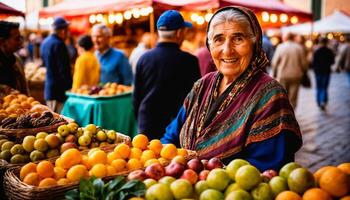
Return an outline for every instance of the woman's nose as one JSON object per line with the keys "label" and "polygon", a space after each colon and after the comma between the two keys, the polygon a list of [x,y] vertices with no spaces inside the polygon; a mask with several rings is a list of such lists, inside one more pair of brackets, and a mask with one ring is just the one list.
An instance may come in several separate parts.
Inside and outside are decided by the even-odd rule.
{"label": "woman's nose", "polygon": [[231,40],[226,39],[224,44],[223,47],[223,53],[226,55],[231,54],[234,50],[234,49],[230,41]]}

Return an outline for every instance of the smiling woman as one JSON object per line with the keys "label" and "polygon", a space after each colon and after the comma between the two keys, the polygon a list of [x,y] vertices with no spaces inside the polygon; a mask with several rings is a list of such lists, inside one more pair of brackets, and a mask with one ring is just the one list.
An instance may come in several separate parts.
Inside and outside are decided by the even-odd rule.
{"label": "smiling woman", "polygon": [[179,111],[177,118],[172,121],[167,128],[164,137],[160,140],[164,143],[171,143],[178,144],[183,148],[197,151],[199,156],[206,159],[216,157],[223,159],[226,164],[235,157],[245,159],[263,171],[267,169],[273,169],[277,170],[286,163],[293,161],[295,152],[301,147],[302,141],[298,123],[295,118],[293,109],[290,104],[287,94],[280,84],[263,71],[268,62],[265,53],[262,49],[262,32],[256,17],[251,10],[241,7],[226,7],[217,11],[209,22],[207,32],[207,45],[218,71],[210,73],[195,83],[191,91],[187,96],[182,107]]}

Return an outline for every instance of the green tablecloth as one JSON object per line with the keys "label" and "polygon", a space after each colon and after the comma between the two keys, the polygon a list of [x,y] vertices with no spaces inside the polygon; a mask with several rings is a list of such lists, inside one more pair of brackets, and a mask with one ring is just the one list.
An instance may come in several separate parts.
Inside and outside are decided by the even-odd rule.
{"label": "green tablecloth", "polygon": [[92,97],[75,95],[67,92],[68,98],[64,105],[63,109],[61,113],[62,114],[73,119],[81,126],[85,126],[92,123],[106,129],[112,129],[118,132],[120,132],[131,137],[135,136],[137,133],[137,124],[133,112],[131,96],[131,93],[128,93],[112,97],[106,97],[94,98]]}

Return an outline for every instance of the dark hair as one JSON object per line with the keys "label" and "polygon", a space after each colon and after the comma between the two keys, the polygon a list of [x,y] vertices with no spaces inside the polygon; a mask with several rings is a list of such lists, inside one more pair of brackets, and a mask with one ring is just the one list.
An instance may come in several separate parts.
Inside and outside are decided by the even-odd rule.
{"label": "dark hair", "polygon": [[79,37],[78,41],[78,45],[86,50],[90,50],[93,46],[93,42],[91,36],[87,35],[82,35],[84,36]]}
{"label": "dark hair", "polygon": [[320,38],[320,43],[324,45],[327,45],[328,41],[328,38],[327,37],[324,37]]}
{"label": "dark hair", "polygon": [[10,34],[11,30],[16,29],[20,28],[19,27],[19,23],[10,22],[4,21],[0,21],[0,38],[4,39],[8,39],[10,36]]}

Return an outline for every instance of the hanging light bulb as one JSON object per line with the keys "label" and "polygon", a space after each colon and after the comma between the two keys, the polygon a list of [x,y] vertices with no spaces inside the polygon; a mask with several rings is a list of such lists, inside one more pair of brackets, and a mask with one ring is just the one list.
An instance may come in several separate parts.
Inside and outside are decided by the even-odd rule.
{"label": "hanging light bulb", "polygon": [[272,23],[276,23],[278,20],[278,18],[276,14],[271,14],[270,16],[270,20]]}
{"label": "hanging light bulb", "polygon": [[268,22],[270,17],[268,12],[265,11],[261,13],[263,23],[264,22]]}
{"label": "hanging light bulb", "polygon": [[290,20],[292,24],[294,24],[298,23],[298,17],[294,16],[292,16]]}
{"label": "hanging light bulb", "polygon": [[282,13],[281,15],[280,13],[279,19],[280,17],[280,21],[283,23],[286,23],[288,20],[288,15],[284,13]]}
{"label": "hanging light bulb", "polygon": [[209,22],[213,15],[213,13],[207,13],[205,16],[205,21],[208,22]]}

